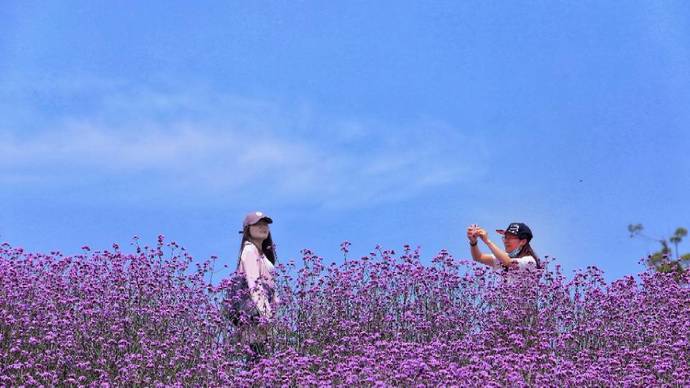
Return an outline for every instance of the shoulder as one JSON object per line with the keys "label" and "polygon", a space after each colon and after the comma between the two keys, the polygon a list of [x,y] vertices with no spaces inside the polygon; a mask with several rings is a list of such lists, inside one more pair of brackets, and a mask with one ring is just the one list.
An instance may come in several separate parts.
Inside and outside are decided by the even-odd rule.
{"label": "shoulder", "polygon": [[259,252],[255,245],[250,242],[245,242],[245,243],[242,249],[242,255],[241,253],[242,258],[244,258],[248,256],[254,257],[259,256]]}

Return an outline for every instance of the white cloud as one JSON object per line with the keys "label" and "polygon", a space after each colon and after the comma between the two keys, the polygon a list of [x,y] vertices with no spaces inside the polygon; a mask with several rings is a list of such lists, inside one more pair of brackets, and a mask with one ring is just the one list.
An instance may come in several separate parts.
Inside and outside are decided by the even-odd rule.
{"label": "white cloud", "polygon": [[[234,97],[199,88],[182,92],[137,88],[116,83],[90,83],[88,110],[57,115],[51,126],[29,132],[20,127],[7,127],[0,136],[0,180],[17,184],[64,184],[84,173],[123,182],[138,174],[148,177],[148,190],[193,190],[194,194],[236,196],[269,195],[278,200],[311,202],[327,206],[354,206],[409,197],[436,187],[463,182],[467,178],[481,173],[481,143],[463,135],[458,129],[429,121],[409,124],[404,128],[392,128],[384,123],[362,120],[321,116],[308,106],[288,107],[271,102]],[[51,93],[80,94],[80,89],[70,88]]]}

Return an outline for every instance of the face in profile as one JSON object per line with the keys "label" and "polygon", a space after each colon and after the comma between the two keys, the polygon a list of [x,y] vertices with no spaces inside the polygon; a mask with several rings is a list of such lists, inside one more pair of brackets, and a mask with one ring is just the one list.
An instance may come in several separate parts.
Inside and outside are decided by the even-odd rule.
{"label": "face in profile", "polygon": [[253,225],[249,226],[249,231],[251,238],[259,240],[263,240],[267,239],[270,231],[269,226],[267,222],[262,220]]}
{"label": "face in profile", "polygon": [[518,237],[514,235],[509,233],[505,233],[502,237],[502,238],[506,252],[510,252],[514,250],[519,247],[523,246],[526,244],[527,240],[522,240],[518,238]]}

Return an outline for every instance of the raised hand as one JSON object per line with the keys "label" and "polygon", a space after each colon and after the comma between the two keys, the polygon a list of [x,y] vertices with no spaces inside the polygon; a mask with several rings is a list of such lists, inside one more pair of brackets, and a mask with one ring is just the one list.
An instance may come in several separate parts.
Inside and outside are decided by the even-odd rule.
{"label": "raised hand", "polygon": [[477,227],[475,233],[475,235],[479,238],[485,243],[487,243],[489,240],[488,234],[486,230],[480,227]]}
{"label": "raised hand", "polygon": [[468,226],[467,231],[467,236],[470,242],[470,243],[475,244],[477,241],[477,234],[476,236],[477,225],[475,224],[471,224],[473,225]]}

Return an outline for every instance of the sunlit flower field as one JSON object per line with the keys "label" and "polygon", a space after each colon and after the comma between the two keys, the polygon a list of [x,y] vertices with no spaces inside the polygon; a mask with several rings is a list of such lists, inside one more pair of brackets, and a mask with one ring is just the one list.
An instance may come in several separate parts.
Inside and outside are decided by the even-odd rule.
{"label": "sunlit flower field", "polygon": [[546,260],[546,270],[496,271],[451,256],[444,250],[430,260],[406,245],[400,252],[378,247],[365,258],[348,257],[349,243],[342,244],[343,257],[326,260],[305,249],[300,263],[285,262],[278,266],[279,304],[274,318],[259,323],[264,340],[258,353],[225,315],[228,282],[213,277],[215,257],[199,265],[183,248],[160,237],[154,247],[141,246],[136,238],[131,247],[95,251],[83,246],[83,254],[68,257],[56,252],[35,254],[7,244],[0,246],[0,386],[288,386],[333,385],[397,386],[687,386],[690,382],[690,291],[687,273],[683,280],[649,271],[606,283],[601,271],[591,266],[574,274],[562,274],[556,260]]}

